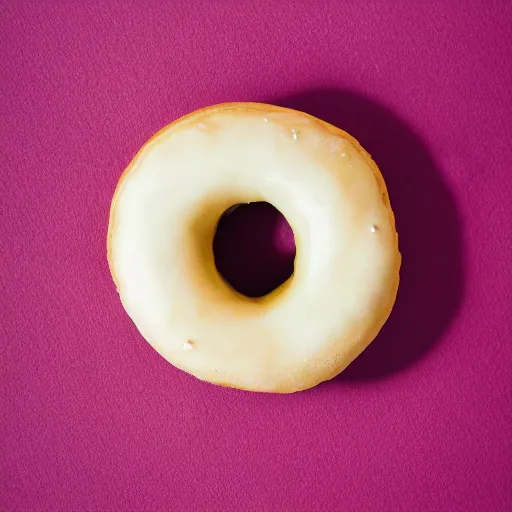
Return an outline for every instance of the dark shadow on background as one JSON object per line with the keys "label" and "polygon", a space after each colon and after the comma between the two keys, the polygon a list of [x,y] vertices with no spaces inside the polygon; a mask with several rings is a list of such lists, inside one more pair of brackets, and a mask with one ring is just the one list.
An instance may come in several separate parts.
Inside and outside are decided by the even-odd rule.
{"label": "dark shadow on background", "polygon": [[221,217],[213,242],[213,250],[217,270],[232,287],[239,292],[250,297],[260,297],[269,293],[290,278],[294,270],[295,247],[293,233],[288,223],[281,213],[273,206],[266,202],[256,202],[240,205],[233,211]]}
{"label": "dark shadow on background", "polygon": [[396,218],[400,250],[402,254],[401,282],[396,303],[390,318],[375,341],[337,378],[344,380],[364,380],[382,377],[402,369],[420,359],[438,342],[456,314],[463,295],[463,265],[461,247],[461,224],[453,198],[425,145],[406,125],[388,110],[373,101],[351,92],[330,89],[312,91],[269,102],[307,112],[345,130],[358,139],[378,164],[386,181]]}

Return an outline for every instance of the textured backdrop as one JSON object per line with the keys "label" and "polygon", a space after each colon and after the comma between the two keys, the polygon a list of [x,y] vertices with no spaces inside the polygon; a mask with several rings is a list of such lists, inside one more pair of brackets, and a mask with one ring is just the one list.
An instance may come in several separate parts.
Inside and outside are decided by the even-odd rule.
{"label": "textured backdrop", "polygon": [[[511,318],[512,108],[512,3],[504,1],[284,1],[65,2],[0,0],[0,216],[1,227],[0,460],[0,508],[1,512],[88,511],[424,511],[509,512],[512,508],[512,322]],[[337,124],[357,137],[381,166],[395,210],[403,256],[402,283],[393,316],[373,345],[341,376],[310,391],[290,396],[260,395],[214,387],[200,382],[169,365],[143,340],[122,309],[106,265],[105,246],[109,204],[119,175],[145,140],[165,124],[194,109],[221,101],[261,100],[298,108]],[[290,233],[280,220],[274,219],[276,253],[294,251]],[[246,234],[261,231],[264,214],[247,219]]]}

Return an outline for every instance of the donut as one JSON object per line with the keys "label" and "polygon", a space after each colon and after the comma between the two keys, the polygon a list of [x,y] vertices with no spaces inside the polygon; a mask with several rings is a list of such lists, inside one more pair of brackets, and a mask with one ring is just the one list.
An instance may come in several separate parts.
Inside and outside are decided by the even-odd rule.
{"label": "donut", "polygon": [[[111,204],[107,242],[107,258],[123,307],[143,337],[171,364],[205,382],[257,392],[291,393],[311,388],[338,375],[372,342],[390,314],[396,298],[401,260],[394,217],[383,177],[374,161],[353,136],[304,112],[260,103],[227,103],[200,109],[163,128],[142,147],[120,178]],[[283,214],[293,231],[296,247],[293,276],[264,297],[248,297],[236,291],[217,271],[212,245],[220,217],[235,205],[263,201],[271,204]]]}

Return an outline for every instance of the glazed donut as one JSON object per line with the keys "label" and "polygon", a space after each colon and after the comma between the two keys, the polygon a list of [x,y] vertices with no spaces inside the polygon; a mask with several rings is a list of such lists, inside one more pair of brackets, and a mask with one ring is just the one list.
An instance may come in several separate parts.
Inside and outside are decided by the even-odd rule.
{"label": "glazed donut", "polygon": [[[287,393],[308,389],[337,375],[371,343],[389,316],[396,297],[401,259],[394,217],[383,178],[375,163],[354,138],[334,126],[301,112],[265,104],[233,103],[213,106],[191,113],[161,130],[143,146],[119,180],[111,206],[107,244],[109,266],[124,308],[144,338],[170,363],[206,382],[253,391]],[[220,217],[235,204],[268,201],[284,215],[293,230],[297,251],[293,276],[265,297],[251,298],[236,292],[216,270],[212,244]]]}

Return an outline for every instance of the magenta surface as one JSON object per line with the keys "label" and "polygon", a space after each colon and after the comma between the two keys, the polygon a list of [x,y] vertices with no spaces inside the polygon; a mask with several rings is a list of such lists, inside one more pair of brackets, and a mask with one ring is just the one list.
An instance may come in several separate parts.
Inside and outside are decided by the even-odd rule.
{"label": "magenta surface", "polygon": [[[427,511],[510,512],[512,508],[512,323],[511,304],[512,124],[512,4],[506,1],[376,2],[311,1],[205,2],[0,2],[1,274],[0,413],[0,508],[1,512],[86,511]],[[169,365],[143,340],[123,310],[110,277],[104,252],[110,201],[119,176],[144,141],[164,125],[194,109],[214,103],[240,100],[264,101],[301,109],[330,121],[355,135],[378,162],[386,179],[397,218],[403,260],[402,283],[394,313],[375,343],[341,376],[310,391],[290,396],[252,394],[204,384]],[[252,214],[246,228],[257,235],[272,224],[271,251],[289,255],[294,245],[284,222]],[[257,273],[237,277],[256,288],[262,280]],[[225,266],[239,247],[221,250]],[[311,311],[311,322],[318,321],[321,312]]]}

